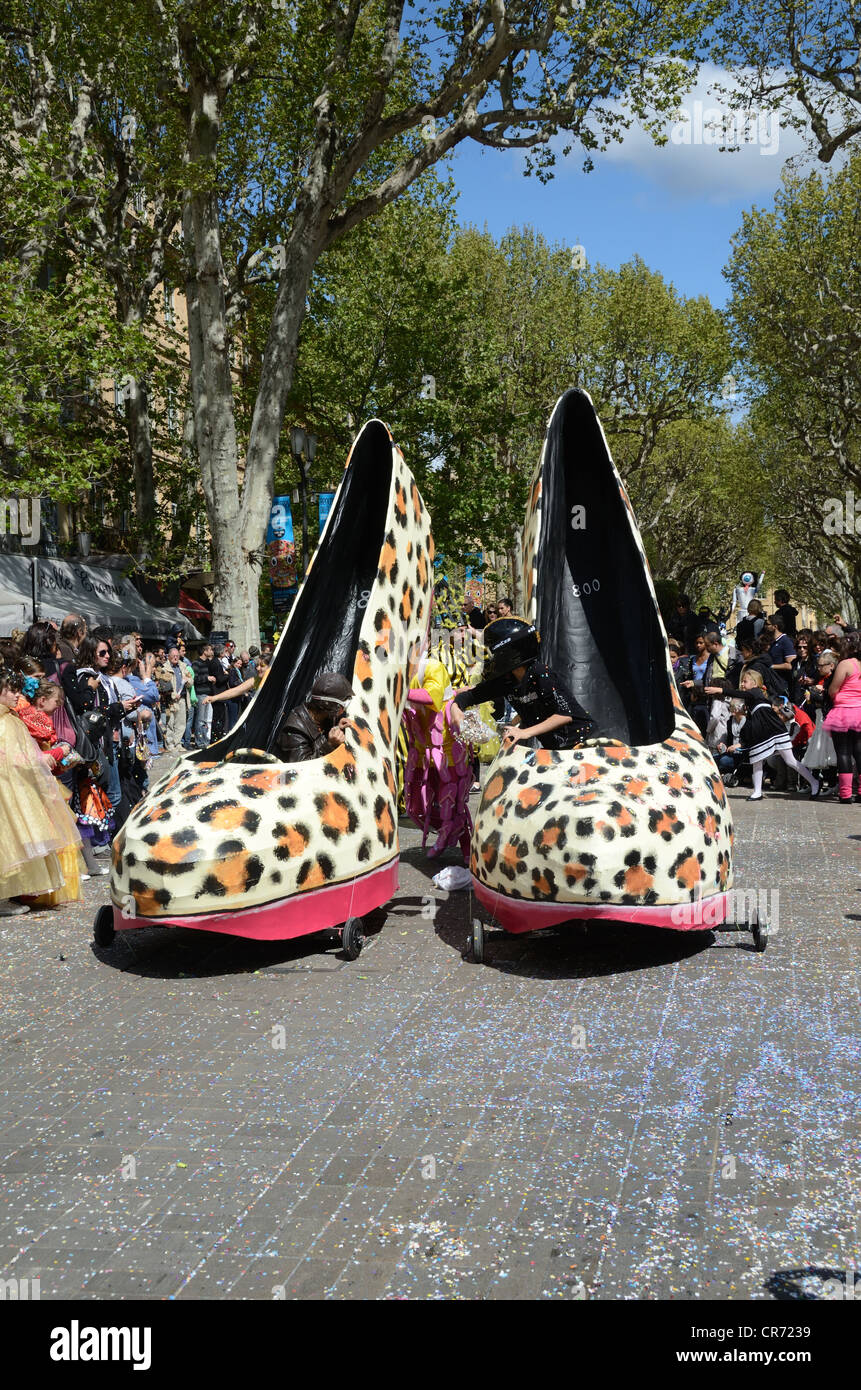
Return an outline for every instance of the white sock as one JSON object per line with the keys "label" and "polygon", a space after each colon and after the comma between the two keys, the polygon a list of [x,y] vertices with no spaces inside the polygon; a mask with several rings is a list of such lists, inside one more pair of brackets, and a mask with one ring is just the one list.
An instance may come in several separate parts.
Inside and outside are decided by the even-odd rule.
{"label": "white sock", "polygon": [[757,797],[761,797],[762,793],[763,771],[763,766],[762,761],[752,763],[753,796]]}

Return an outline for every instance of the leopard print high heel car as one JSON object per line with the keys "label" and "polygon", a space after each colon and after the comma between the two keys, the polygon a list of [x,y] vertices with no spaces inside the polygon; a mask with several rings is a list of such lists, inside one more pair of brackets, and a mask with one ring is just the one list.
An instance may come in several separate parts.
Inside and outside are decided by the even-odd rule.
{"label": "leopard print high heel car", "polygon": [[[570,389],[556,404],[530,492],[523,538],[524,616],[538,625],[542,660],[555,670],[598,725],[600,735],[569,751],[516,746],[502,750],[489,772],[475,822],[470,861],[475,895],[497,924],[514,933],[586,918],[609,918],[683,930],[702,930],[725,921],[732,878],[733,824],[721,777],[699,730],[684,709],[674,681],[666,637],[639,529],[589,395]],[[472,948],[480,953],[484,924],[476,921]]]}
{"label": "leopard print high heel car", "polygon": [[[114,841],[110,908],[103,909],[96,924],[97,941],[108,945],[115,931],[156,924],[190,927],[259,939],[291,938],[353,922],[390,899],[397,886],[398,847],[395,739],[430,614],[433,562],[430,518],[411,473],[385,424],[372,420],[357,437],[315,555],[279,641],[268,676],[235,729],[217,743],[187,757],[139,803]],[[287,764],[272,752],[283,718],[305,699],[318,673],[341,672],[353,685],[344,744],[311,761]],[[344,934],[345,948],[359,940],[358,927]]]}

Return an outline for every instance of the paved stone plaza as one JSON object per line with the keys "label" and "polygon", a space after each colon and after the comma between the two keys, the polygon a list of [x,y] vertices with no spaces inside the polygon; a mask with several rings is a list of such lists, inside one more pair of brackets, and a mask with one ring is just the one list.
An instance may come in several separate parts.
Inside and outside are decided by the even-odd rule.
{"label": "paved stone plaza", "polygon": [[764,955],[753,952],[748,935],[674,934],[596,925],[523,940],[493,935],[483,967],[462,959],[472,907],[469,893],[437,894],[415,830],[402,823],[401,889],[359,960],[350,964],[318,938],[269,947],[158,927],[128,934],[107,952],[92,947],[93,910],[106,899],[105,878],[86,883],[86,903],[2,923],[0,1270],[3,1278],[40,1278],[42,1299],[437,1298],[760,1299],[821,1295],[822,1279],[859,1266],[859,940],[861,936],[861,809],[774,795],[755,806],[735,791],[736,883],[763,893],[779,892],[779,927]]}

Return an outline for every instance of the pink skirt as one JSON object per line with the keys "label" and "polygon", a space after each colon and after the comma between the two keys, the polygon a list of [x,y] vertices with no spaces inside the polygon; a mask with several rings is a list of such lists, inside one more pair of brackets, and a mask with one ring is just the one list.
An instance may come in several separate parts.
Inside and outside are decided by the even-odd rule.
{"label": "pink skirt", "polygon": [[843,704],[836,704],[824,719],[824,727],[830,734],[837,733],[861,732],[861,703],[847,703]]}

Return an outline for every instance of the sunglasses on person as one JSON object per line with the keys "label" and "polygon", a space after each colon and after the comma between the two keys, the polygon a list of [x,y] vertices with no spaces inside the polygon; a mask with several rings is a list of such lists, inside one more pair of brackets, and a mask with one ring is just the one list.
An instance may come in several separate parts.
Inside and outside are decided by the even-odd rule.
{"label": "sunglasses on person", "polygon": [[106,656],[111,656],[111,649],[106,647],[101,647],[97,649],[96,655],[99,657]]}

